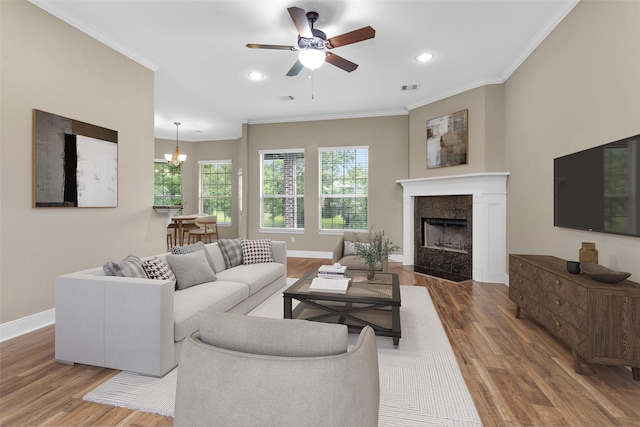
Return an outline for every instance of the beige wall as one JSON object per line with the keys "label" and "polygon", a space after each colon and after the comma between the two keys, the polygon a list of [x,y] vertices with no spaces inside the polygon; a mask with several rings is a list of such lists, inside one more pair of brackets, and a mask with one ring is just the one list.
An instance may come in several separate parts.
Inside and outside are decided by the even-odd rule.
{"label": "beige wall", "polygon": [[557,228],[553,226],[553,158],[640,133],[640,1],[581,1],[553,32],[505,83],[506,107],[505,125],[507,165],[511,175],[508,182],[508,252],[550,254],[567,259],[576,259],[582,241],[595,242],[599,253],[599,263],[612,268],[632,272],[632,280],[640,281],[640,239]]}
{"label": "beige wall", "polygon": [[[410,112],[410,170],[409,179],[419,178],[465,174],[485,172],[504,172],[504,134],[503,130],[504,100],[504,89],[502,85],[490,85],[474,89],[415,109]],[[468,112],[468,139],[467,164],[440,168],[427,169],[426,138],[426,122],[431,119],[466,109]]]}
{"label": "beige wall", "polygon": [[[0,208],[0,324],[54,308],[54,280],[57,275],[100,265],[109,259],[118,260],[131,253],[150,254],[163,251],[165,241],[163,218],[152,211],[154,120],[153,72],[137,64],[25,1],[0,1],[2,74],[0,79],[1,97],[1,132],[0,175],[2,204]],[[32,208],[32,112],[34,108],[118,131],[118,208]]]}
{"label": "beige wall", "polygon": [[[369,146],[369,199],[368,203],[369,225],[374,231],[385,230],[385,235],[398,245],[402,245],[402,189],[394,181],[408,178],[408,115],[376,118],[352,119],[274,124],[252,125],[248,126],[248,165],[244,180],[248,183],[247,202],[248,238],[271,238],[275,240],[287,239],[288,250],[315,251],[331,251],[337,237],[319,234],[318,151],[320,147]],[[305,234],[294,235],[296,242],[290,242],[291,235],[259,233],[260,166],[259,150],[279,148],[305,148]]]}
{"label": "beige wall", "polygon": [[[232,160],[234,179],[233,191],[236,195],[238,182],[237,175],[238,168],[243,168],[243,203],[245,207],[244,236],[251,238],[268,238],[287,241],[289,251],[330,252],[337,237],[319,234],[318,189],[318,147],[369,146],[370,187],[369,200],[369,222],[375,231],[382,230],[395,244],[402,245],[402,220],[401,216],[402,194],[401,187],[395,184],[395,180],[408,178],[408,116],[254,125],[244,125],[242,139],[231,141],[180,142],[180,150],[191,157],[183,164],[183,189],[187,202],[187,212],[198,212],[198,175],[197,160]],[[260,150],[299,148],[305,149],[305,234],[265,233],[259,232],[260,192]],[[221,229],[221,238],[238,237],[238,200],[233,199],[233,227]],[[156,158],[160,158],[175,147],[175,141],[157,139],[156,144]],[[295,236],[295,242],[290,241]]]}

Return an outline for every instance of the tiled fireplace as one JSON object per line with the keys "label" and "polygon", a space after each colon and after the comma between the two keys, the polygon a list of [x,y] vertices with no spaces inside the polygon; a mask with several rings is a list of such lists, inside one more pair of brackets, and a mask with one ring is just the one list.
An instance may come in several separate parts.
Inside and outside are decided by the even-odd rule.
{"label": "tiled fireplace", "polygon": [[472,278],[472,195],[447,195],[445,196],[419,196],[414,198],[414,271],[455,281],[467,280]]}
{"label": "tiled fireplace", "polygon": [[506,224],[506,185],[508,173],[482,173],[475,174],[396,181],[403,186],[403,265],[414,265],[414,271],[458,281],[470,278],[477,281],[507,283]]}

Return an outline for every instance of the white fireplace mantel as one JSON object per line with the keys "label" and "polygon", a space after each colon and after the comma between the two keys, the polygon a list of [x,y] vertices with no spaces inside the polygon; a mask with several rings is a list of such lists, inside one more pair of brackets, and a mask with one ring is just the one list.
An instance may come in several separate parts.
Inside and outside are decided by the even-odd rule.
{"label": "white fireplace mantel", "polygon": [[483,173],[438,177],[403,180],[395,181],[403,186],[403,265],[414,265],[414,219],[415,197],[424,196],[472,195],[473,205],[472,222],[473,226],[472,239],[473,248],[472,257],[472,276],[474,281],[508,283],[506,244],[506,185],[509,172]]}

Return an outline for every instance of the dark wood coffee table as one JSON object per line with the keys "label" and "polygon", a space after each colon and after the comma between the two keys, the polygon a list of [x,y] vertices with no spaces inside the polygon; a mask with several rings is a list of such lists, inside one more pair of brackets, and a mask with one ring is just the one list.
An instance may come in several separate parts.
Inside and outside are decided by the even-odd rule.
{"label": "dark wood coffee table", "polygon": [[[301,319],[331,323],[338,323],[347,325],[350,332],[357,332],[367,325],[371,326],[377,335],[392,337],[394,346],[398,346],[401,335],[400,316],[401,301],[398,275],[393,273],[376,273],[374,281],[367,281],[366,272],[354,271],[347,271],[347,276],[352,279],[350,286],[346,294],[311,291],[310,286],[313,278],[317,277],[317,269],[308,272],[291,286],[284,291],[284,318]],[[293,299],[301,302],[293,309]]]}

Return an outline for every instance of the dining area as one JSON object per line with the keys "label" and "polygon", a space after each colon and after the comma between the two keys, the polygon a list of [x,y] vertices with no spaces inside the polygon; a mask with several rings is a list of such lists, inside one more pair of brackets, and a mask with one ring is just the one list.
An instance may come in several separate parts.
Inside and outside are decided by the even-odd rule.
{"label": "dining area", "polygon": [[171,250],[173,246],[182,246],[195,243],[198,241],[203,241],[203,243],[211,243],[219,238],[217,223],[217,216],[213,215],[195,214],[181,214],[171,216],[170,221],[167,227],[167,250]]}

